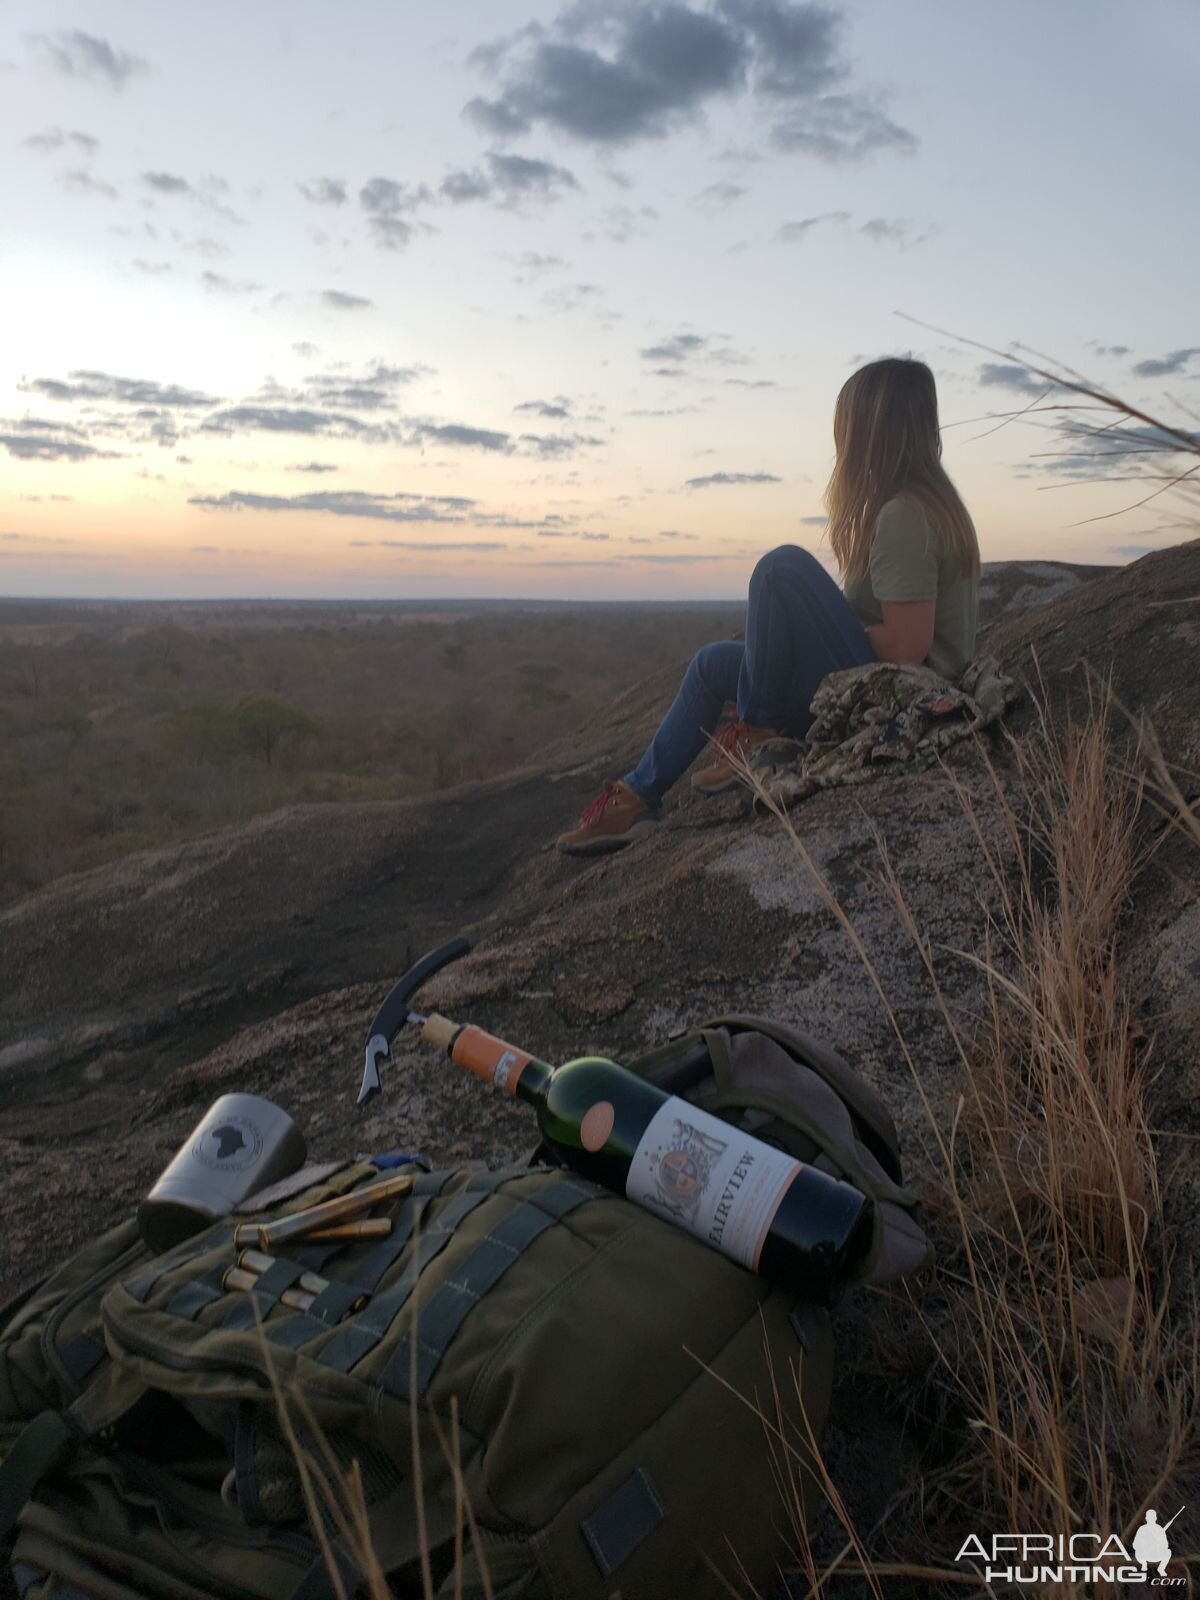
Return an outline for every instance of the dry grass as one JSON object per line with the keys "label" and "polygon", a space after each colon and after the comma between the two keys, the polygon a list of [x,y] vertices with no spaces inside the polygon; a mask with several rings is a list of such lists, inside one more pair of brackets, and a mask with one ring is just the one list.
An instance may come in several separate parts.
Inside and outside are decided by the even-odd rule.
{"label": "dry grass", "polygon": [[[1130,1540],[1148,1507],[1182,1502],[1200,1464],[1193,1424],[1200,1387],[1200,1327],[1193,1281],[1172,1260],[1160,1167],[1146,1107],[1153,1045],[1137,1033],[1120,975],[1118,926],[1142,859],[1136,840],[1144,785],[1119,770],[1107,704],[1097,704],[1089,721],[1057,731],[1045,717],[1032,738],[1010,743],[1016,779],[1006,782],[988,765],[1001,843],[970,792],[946,769],[997,895],[979,950],[932,953],[917,926],[881,839],[883,877],[901,922],[917,949],[961,1066],[961,1094],[955,1104],[930,1102],[893,1014],[892,1023],[923,1100],[939,1159],[927,1186],[926,1218],[940,1244],[939,1298],[929,1313],[912,1297],[930,1357],[923,1406],[942,1419],[943,1460],[932,1467],[895,1521],[908,1523],[902,1560],[885,1566],[857,1559],[858,1582],[906,1579],[924,1594],[967,1533],[1100,1531]],[[943,996],[938,969],[943,955],[973,962],[987,997],[985,1025],[969,1038]],[[759,788],[865,964],[886,1008],[887,998],[869,957],[811,859],[791,818]],[[1161,756],[1150,772],[1159,805],[1177,807],[1177,826],[1197,826]],[[840,1562],[816,1571],[798,1497],[792,1497],[810,1595],[823,1591]]]}

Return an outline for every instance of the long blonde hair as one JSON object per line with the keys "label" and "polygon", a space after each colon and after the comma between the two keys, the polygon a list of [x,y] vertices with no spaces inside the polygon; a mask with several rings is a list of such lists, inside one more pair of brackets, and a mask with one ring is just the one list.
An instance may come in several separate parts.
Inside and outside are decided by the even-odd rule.
{"label": "long blonde hair", "polygon": [[889,357],[859,368],[843,386],[837,397],[834,419],[836,463],[825,493],[829,541],[840,570],[852,578],[867,572],[876,517],[888,500],[903,492],[922,503],[939,543],[966,576],[978,576],[980,559],[976,532],[967,510],[941,463],[942,452],[934,376],[925,362]]}

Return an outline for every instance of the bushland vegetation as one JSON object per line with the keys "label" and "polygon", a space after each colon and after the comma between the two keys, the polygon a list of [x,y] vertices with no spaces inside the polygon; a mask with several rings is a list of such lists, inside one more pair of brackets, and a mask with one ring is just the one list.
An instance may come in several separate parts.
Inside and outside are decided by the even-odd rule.
{"label": "bushland vegetation", "polygon": [[708,638],[732,635],[741,622],[738,606],[582,606],[520,610],[479,604],[450,612],[408,606],[0,602],[0,903],[13,900],[55,878],[295,802],[401,799],[517,768],[540,747],[581,725],[644,674],[681,661]]}

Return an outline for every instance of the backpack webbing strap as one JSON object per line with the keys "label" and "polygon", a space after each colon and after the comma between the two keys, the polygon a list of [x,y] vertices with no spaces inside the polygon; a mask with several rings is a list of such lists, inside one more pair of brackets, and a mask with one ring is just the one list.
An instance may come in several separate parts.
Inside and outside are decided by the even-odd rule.
{"label": "backpack webbing strap", "polygon": [[232,1231],[227,1233],[224,1241],[210,1239],[207,1229],[204,1234],[190,1242],[187,1248],[178,1247],[158,1257],[146,1271],[123,1283],[122,1287],[131,1297],[140,1303],[144,1303],[151,1291],[162,1277],[204,1254],[224,1242],[232,1242]]}
{"label": "backpack webbing strap", "polygon": [[348,1271],[345,1279],[329,1287],[348,1290],[348,1296],[337,1315],[332,1315],[333,1299],[326,1299],[329,1289],[307,1311],[280,1322],[265,1332],[271,1343],[287,1349],[297,1350],[326,1331],[361,1294],[372,1292],[384,1275],[407,1247],[416,1219],[416,1208],[408,1202],[394,1220],[392,1234]]}
{"label": "backpack webbing strap", "polygon": [[32,1420],[19,1435],[0,1465],[0,1539],[4,1538],[15,1524],[21,1511],[42,1478],[64,1460],[76,1443],[78,1434],[61,1412],[45,1411]]}
{"label": "backpack webbing strap", "polygon": [[167,1303],[164,1309],[168,1315],[187,1321],[194,1321],[201,1311],[227,1294],[223,1281],[229,1265],[223,1262],[179,1288]]}
{"label": "backpack webbing strap", "polygon": [[[455,1275],[440,1286],[420,1313],[420,1330],[415,1336],[415,1366],[416,1398],[424,1396],[450,1343],[472,1309],[537,1237],[583,1203],[608,1192],[600,1187],[574,1177],[551,1184],[538,1195],[530,1196],[498,1222],[459,1267]],[[401,1399],[412,1398],[414,1333],[404,1333],[378,1381],[387,1392]]]}
{"label": "backpack webbing strap", "polygon": [[[266,1336],[282,1348],[298,1350],[337,1323],[357,1298],[373,1291],[407,1246],[413,1231],[421,1198],[436,1198],[455,1175],[455,1169],[418,1175],[411,1198],[406,1200],[394,1219],[392,1234],[347,1270],[343,1278],[332,1284],[306,1312],[278,1323]],[[510,1171],[480,1173],[469,1180],[468,1189],[482,1198],[515,1174]],[[333,1361],[342,1359],[340,1345]]]}
{"label": "backpack webbing strap", "polygon": [[429,1229],[421,1234],[417,1245],[403,1273],[389,1289],[373,1298],[364,1309],[341,1327],[315,1358],[321,1365],[346,1374],[385,1337],[392,1323],[409,1299],[424,1268],[448,1245],[461,1221],[488,1197],[486,1192],[463,1191],[451,1199]]}
{"label": "backpack webbing strap", "polygon": [[221,1328],[232,1331],[240,1331],[252,1328],[259,1319],[264,1319],[278,1302],[280,1295],[293,1286],[307,1269],[300,1262],[281,1257],[258,1276],[253,1288],[247,1293],[239,1294],[231,1308],[221,1323]]}
{"label": "backpack webbing strap", "polygon": [[607,1580],[664,1519],[667,1511],[646,1472],[639,1467],[612,1494],[581,1522],[580,1527],[602,1576]]}

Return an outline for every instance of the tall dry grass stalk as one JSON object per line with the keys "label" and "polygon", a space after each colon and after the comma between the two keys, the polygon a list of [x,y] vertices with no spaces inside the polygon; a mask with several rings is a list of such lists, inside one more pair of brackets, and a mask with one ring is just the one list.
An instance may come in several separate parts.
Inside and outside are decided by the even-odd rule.
{"label": "tall dry grass stalk", "polygon": [[[881,838],[877,837],[887,891],[921,961],[960,1065],[959,1093],[949,1100],[931,1098],[864,945],[807,851],[794,821],[747,773],[850,939],[887,1011],[923,1103],[937,1153],[936,1170],[925,1178],[926,1217],[939,1245],[938,1296],[926,1311],[916,1291],[909,1296],[930,1356],[923,1405],[948,1422],[941,1432],[943,1454],[910,1497],[902,1561],[882,1567],[857,1558],[858,1583],[908,1579],[904,1593],[931,1594],[966,1533],[1096,1531],[1130,1540],[1148,1508],[1186,1500],[1200,1465],[1194,1419],[1200,1391],[1200,1320],[1191,1268],[1174,1260],[1164,1218],[1163,1183],[1146,1107],[1153,1043],[1139,1036],[1121,978],[1119,928],[1144,852],[1136,841],[1144,784],[1119,770],[1107,701],[1085,722],[1057,730],[1045,714],[1030,737],[1009,740],[1014,776],[1005,782],[985,755],[987,807],[946,767],[995,895],[976,950],[931,951]],[[968,1033],[943,994],[939,971],[945,957],[969,961],[982,977],[984,1024]],[[1161,757],[1150,773],[1159,807],[1182,803],[1178,824],[1197,838],[1195,819]],[[809,1596],[824,1592],[834,1570],[817,1571],[805,1556]],[[797,1545],[808,1551],[808,1528],[799,1525]],[[1157,749],[1143,729],[1143,750]]]}

